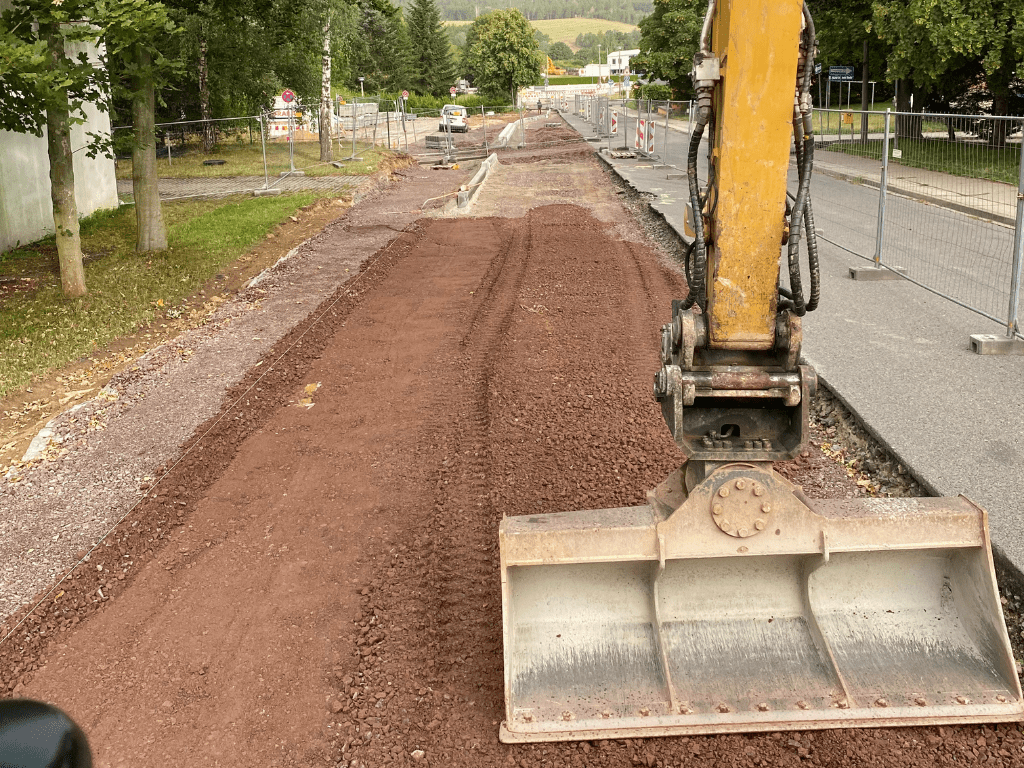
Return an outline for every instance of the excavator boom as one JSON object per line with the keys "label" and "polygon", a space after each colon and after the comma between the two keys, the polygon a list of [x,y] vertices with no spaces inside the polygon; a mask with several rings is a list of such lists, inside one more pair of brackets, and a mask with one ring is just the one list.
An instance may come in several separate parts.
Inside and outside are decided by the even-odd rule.
{"label": "excavator boom", "polygon": [[[813,369],[800,363],[803,315],[819,305],[819,282],[810,188],[814,146],[809,92],[816,45],[813,18],[801,0],[711,0],[694,63],[697,116],[687,158],[693,238],[683,259],[690,291],[662,329],[662,365],[653,382],[655,396],[684,461],[639,507],[505,518],[500,528],[506,706],[500,737],[505,742],[635,737],[659,735],[1021,720],[1024,704],[997,591],[986,512],[965,498],[813,500],[773,470],[773,462],[796,458],[808,442],[808,407],[817,385]],[[703,190],[696,172],[704,133],[708,133],[709,175]],[[787,189],[791,147],[795,144],[798,181],[794,192]],[[807,286],[801,266],[801,243],[807,259]]]}

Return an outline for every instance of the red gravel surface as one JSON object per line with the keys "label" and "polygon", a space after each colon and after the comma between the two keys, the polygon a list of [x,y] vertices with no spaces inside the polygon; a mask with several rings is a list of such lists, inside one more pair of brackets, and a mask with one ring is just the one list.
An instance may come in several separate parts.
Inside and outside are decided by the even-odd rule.
{"label": "red gravel surface", "polygon": [[[659,329],[684,282],[647,244],[621,238],[584,208],[547,205],[518,218],[422,220],[365,263],[363,271],[288,335],[229,395],[231,407],[197,431],[198,443],[121,529],[2,653],[3,676],[17,692],[64,706],[89,734],[102,766],[196,765],[245,766],[583,766],[1022,765],[1024,741],[1017,726],[796,733],[506,746],[496,740],[503,704],[497,525],[502,516],[635,504],[680,461],[650,393]],[[841,469],[815,451],[785,469],[813,495],[854,494]],[[115,575],[125,559],[142,565],[124,582]]]}

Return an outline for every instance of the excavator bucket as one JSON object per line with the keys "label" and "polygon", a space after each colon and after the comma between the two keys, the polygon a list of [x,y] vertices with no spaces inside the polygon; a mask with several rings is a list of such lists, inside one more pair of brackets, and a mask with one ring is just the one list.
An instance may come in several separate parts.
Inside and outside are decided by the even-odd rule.
{"label": "excavator bucket", "polygon": [[500,736],[504,742],[550,741],[825,728],[1009,721],[1022,719],[1024,703],[999,603],[985,511],[964,498],[812,500],[766,465],[730,463],[717,466],[687,494],[682,469],[651,493],[646,506],[505,518],[500,529],[506,705]]}

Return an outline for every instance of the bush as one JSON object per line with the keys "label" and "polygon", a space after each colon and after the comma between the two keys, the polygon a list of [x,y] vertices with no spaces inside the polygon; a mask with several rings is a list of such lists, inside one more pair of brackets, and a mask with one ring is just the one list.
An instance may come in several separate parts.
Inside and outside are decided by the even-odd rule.
{"label": "bush", "polygon": [[658,101],[667,101],[672,99],[672,91],[670,85],[663,85],[647,84],[639,85],[633,87],[632,98],[647,99]]}

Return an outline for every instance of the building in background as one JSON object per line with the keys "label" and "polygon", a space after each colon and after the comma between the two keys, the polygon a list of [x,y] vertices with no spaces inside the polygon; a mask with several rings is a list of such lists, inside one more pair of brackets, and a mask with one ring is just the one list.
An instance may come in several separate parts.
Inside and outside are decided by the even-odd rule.
{"label": "building in background", "polygon": [[610,72],[609,66],[604,64],[588,64],[579,71],[580,76],[589,77],[599,77],[606,78],[609,76]]}
{"label": "building in background", "polygon": [[[19,245],[32,242],[54,233],[53,205],[50,194],[49,163],[45,130],[43,136],[0,131],[0,254]],[[84,149],[90,141],[88,134],[110,135],[109,115],[93,104],[86,104],[84,110],[87,122],[72,127],[71,138],[77,207],[80,216],[84,217],[101,209],[115,208],[119,206],[114,159],[100,155],[91,159]],[[74,54],[78,48],[69,45],[69,53]],[[95,54],[95,47],[86,47],[86,51]],[[8,4],[0,0],[0,12]]]}
{"label": "building in background", "polygon": [[608,67],[612,75],[622,75],[630,72],[630,60],[640,53],[639,49],[626,50],[614,51],[608,54],[607,59]]}

